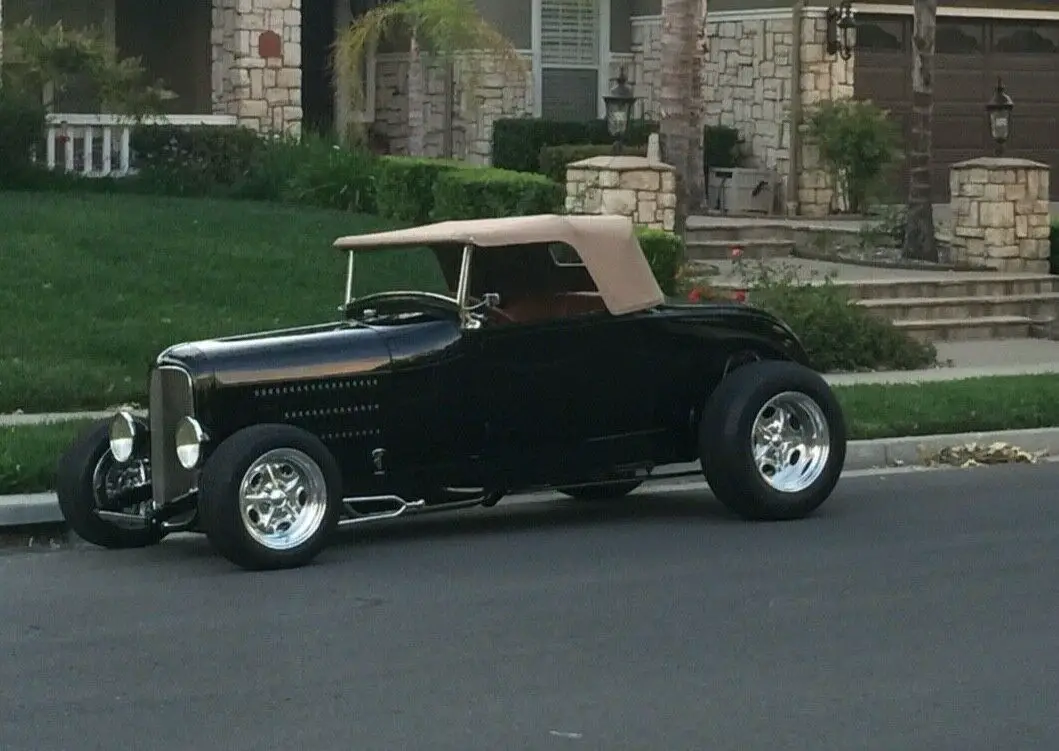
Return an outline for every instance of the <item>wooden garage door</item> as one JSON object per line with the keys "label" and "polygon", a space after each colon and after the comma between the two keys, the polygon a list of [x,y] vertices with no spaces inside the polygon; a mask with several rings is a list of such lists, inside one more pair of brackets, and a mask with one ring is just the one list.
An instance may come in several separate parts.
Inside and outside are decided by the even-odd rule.
{"label": "wooden garage door", "polygon": [[[992,95],[999,75],[1015,104],[1012,137],[1005,154],[1046,162],[1052,166],[1051,194],[1054,201],[1059,198],[1059,23],[941,18],[937,27],[933,145],[934,163],[932,176],[934,201],[949,201],[949,166],[957,161],[993,153],[984,106]],[[909,125],[908,111],[911,98],[911,50],[912,20],[910,16],[873,16],[865,14],[858,17],[858,48],[855,60],[855,94],[858,99],[870,99],[893,112],[907,137]],[[908,171],[902,166],[892,183],[898,199],[903,201],[907,194]]]}

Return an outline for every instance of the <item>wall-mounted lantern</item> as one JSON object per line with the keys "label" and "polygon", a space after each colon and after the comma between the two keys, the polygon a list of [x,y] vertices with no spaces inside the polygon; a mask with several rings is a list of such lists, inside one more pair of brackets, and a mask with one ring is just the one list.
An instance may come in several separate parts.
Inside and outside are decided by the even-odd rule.
{"label": "wall-mounted lantern", "polygon": [[852,0],[842,0],[838,7],[832,6],[826,10],[827,34],[826,48],[829,55],[839,54],[844,61],[851,59],[855,47],[856,25],[853,17]]}

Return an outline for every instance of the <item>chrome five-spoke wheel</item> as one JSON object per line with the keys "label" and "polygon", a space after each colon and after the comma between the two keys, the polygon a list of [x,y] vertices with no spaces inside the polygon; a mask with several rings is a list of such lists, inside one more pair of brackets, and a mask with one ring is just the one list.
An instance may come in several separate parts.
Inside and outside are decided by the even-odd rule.
{"label": "chrome five-spoke wheel", "polygon": [[763,480],[778,492],[797,493],[811,486],[825,470],[830,451],[830,433],[826,416],[817,402],[804,393],[789,391],[772,396],[757,413],[752,430],[752,447],[755,464]]}
{"label": "chrome five-spoke wheel", "polygon": [[326,481],[321,467],[303,452],[289,448],[279,448],[269,451],[252,463],[244,475],[239,490],[239,500],[242,520],[248,534],[263,546],[273,550],[285,550],[297,547],[313,536],[325,521],[328,506]]}

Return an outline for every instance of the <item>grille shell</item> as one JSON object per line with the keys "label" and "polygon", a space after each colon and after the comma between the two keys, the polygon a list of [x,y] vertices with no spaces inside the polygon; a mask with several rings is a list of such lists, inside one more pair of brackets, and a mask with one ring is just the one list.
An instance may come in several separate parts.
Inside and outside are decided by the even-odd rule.
{"label": "grille shell", "polygon": [[176,365],[161,365],[152,370],[150,381],[149,416],[151,436],[151,461],[154,504],[159,507],[192,490],[197,486],[197,470],[187,471],[179,463],[176,456],[175,429],[180,420],[187,416],[194,416],[194,404],[193,381],[188,371]]}

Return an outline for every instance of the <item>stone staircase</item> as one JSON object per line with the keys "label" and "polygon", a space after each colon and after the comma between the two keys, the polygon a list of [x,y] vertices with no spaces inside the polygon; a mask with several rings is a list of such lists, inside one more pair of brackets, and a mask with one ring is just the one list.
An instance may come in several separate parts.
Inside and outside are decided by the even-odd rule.
{"label": "stone staircase", "polygon": [[874,313],[886,318],[918,339],[926,341],[956,341],[1019,338],[1042,336],[1059,314],[1059,276],[1014,273],[996,274],[980,273],[981,279],[941,279],[875,280],[848,283],[851,297]]}
{"label": "stone staircase", "polygon": [[[1059,318],[1059,276],[1033,273],[967,272],[912,270],[802,260],[791,256],[796,246],[815,234],[836,232],[854,234],[860,231],[859,223],[847,220],[811,220],[774,218],[696,217],[689,219],[685,235],[689,260],[704,270],[721,271],[708,281],[721,288],[738,288],[730,261],[733,247],[739,247],[744,259],[776,262],[777,267],[792,264],[821,275],[837,271],[835,282],[849,288],[851,298],[877,315],[886,318],[919,340],[931,342],[1005,339],[1052,336],[1052,322]],[[1059,323],[1054,328],[1059,339]]]}

